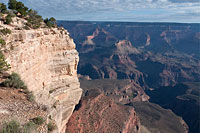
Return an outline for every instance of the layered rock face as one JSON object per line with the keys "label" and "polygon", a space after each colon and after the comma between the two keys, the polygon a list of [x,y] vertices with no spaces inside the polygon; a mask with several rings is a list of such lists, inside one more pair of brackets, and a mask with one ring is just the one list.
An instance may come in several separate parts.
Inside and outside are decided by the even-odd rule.
{"label": "layered rock face", "polygon": [[130,80],[125,80],[107,79],[100,79],[92,80],[80,79],[80,85],[83,90],[82,98],[88,95],[90,91],[96,91],[102,93],[110,98],[112,98],[115,103],[126,104],[137,101],[147,101],[149,100],[149,96],[147,95],[146,94],[142,88],[134,82]]}
{"label": "layered rock face", "polygon": [[55,28],[53,29],[41,28],[43,29],[32,30],[16,30],[12,29],[12,34],[3,38],[6,40],[6,48],[5,55],[9,64],[11,65],[11,71],[19,73],[26,84],[29,90],[33,92],[36,102],[40,104],[48,106],[48,113],[50,118],[55,121],[58,128],[58,132],[65,132],[65,126],[74,109],[75,105],[79,102],[82,92],[80,88],[80,84],[77,77],[77,67],[79,60],[78,52],[75,49],[75,45],[73,41],[69,36],[68,32],[63,29],[59,29]]}
{"label": "layered rock face", "polygon": [[200,40],[198,28],[199,28],[199,24],[152,23],[137,23],[115,22],[84,22],[60,21],[59,23],[69,30],[77,45],[77,49],[80,54],[80,62],[78,68],[78,73],[82,75],[89,75],[91,79],[129,79],[133,80],[143,88],[156,88],[160,86],[173,86],[178,83],[191,81],[192,82],[199,82],[200,76],[199,66],[200,62],[199,50],[200,46]]}

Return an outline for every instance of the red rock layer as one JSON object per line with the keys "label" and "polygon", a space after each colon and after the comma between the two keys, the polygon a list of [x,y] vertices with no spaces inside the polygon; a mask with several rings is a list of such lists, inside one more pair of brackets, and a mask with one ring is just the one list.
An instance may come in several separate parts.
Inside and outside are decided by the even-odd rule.
{"label": "red rock layer", "polygon": [[140,123],[133,108],[127,106],[115,104],[111,99],[103,94],[100,94],[96,96],[88,96],[86,97],[82,100],[81,101],[79,105],[79,109],[74,112],[69,121],[67,125],[66,132],[69,133],[121,133],[138,133],[140,129]]}

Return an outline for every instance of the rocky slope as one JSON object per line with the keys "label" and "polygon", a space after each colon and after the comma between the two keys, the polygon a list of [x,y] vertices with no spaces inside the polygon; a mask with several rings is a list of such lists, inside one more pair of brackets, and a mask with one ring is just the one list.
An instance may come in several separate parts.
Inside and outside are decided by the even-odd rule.
{"label": "rocky slope", "polygon": [[165,109],[164,109],[158,105],[146,102],[132,102],[134,103],[130,103],[129,105],[134,107],[137,114],[141,122],[141,129],[143,132],[141,133],[188,133],[188,128],[187,124],[183,121],[181,117],[176,116],[171,110]]}
{"label": "rocky slope", "polygon": [[112,99],[108,97],[103,94],[99,94],[95,92],[94,93],[88,96],[83,98],[80,103],[77,111],[74,112],[67,125],[67,129],[66,132],[69,133],[95,133],[93,132],[100,133],[105,133],[103,132],[110,133],[139,133],[140,131],[140,123],[138,118],[133,108],[127,106],[115,104]]}
{"label": "rocky slope", "polygon": [[112,98],[115,103],[127,104],[131,102],[140,101],[148,101],[149,97],[139,85],[130,80],[126,80],[108,79],[104,79],[88,80],[80,79],[80,83],[82,90],[83,88],[83,93],[82,95],[83,97],[88,95],[90,91],[96,91],[102,93],[107,96],[111,98]]}
{"label": "rocky slope", "polygon": [[4,49],[4,53],[6,57],[8,62],[11,66],[11,70],[20,74],[22,79],[24,80],[29,90],[33,92],[36,102],[40,104],[48,106],[48,118],[54,119],[58,128],[58,132],[64,132],[66,124],[73,111],[75,106],[79,101],[82,91],[80,88],[80,84],[77,77],[77,67],[79,60],[78,52],[75,49],[75,45],[73,41],[69,36],[69,34],[66,30],[62,29],[55,28],[51,29],[46,28],[34,29],[27,30],[23,29],[25,19],[15,18],[13,23],[10,25],[5,25],[1,23],[0,29],[7,28],[11,30],[11,34],[9,35],[3,36],[3,38],[6,42],[6,45]]}
{"label": "rocky slope", "polygon": [[[160,133],[158,132],[167,133],[188,133],[188,128],[187,124],[183,121],[181,117],[177,117],[171,110],[164,109],[158,105],[147,102],[148,97],[142,89],[142,88],[138,86],[129,80],[102,79],[94,80],[85,80],[89,78],[81,76],[80,82],[83,93],[82,98],[80,102],[76,107],[76,109],[72,115],[67,126],[67,132],[72,133],[79,133],[94,132],[98,133],[107,132],[111,133],[115,132],[118,133],[122,132],[125,133],[129,132],[132,133],[136,132],[141,133]],[[128,126],[134,127],[127,130],[124,129]],[[135,117],[131,123],[129,122],[131,117]],[[129,111],[134,110],[132,114]],[[140,130],[134,130],[138,128]]]}
{"label": "rocky slope", "polygon": [[[43,108],[36,103],[28,101],[27,99],[27,95],[23,93],[23,90],[19,90],[11,88],[0,87],[0,119],[1,117],[0,124],[0,132],[2,131],[2,127],[5,123],[13,120],[20,122],[20,125],[24,125],[34,118],[36,118],[39,116],[43,118],[46,118],[48,114],[47,113],[45,109],[46,108]],[[38,127],[34,128],[32,133],[34,132],[45,133],[47,132],[47,127],[44,125],[47,123],[44,123]]]}

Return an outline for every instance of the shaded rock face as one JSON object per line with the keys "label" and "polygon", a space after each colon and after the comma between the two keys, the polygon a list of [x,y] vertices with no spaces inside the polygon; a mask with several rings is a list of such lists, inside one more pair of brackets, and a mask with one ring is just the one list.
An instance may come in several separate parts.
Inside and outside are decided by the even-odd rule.
{"label": "shaded rock face", "polygon": [[176,116],[171,110],[164,109],[158,105],[146,102],[134,102],[129,104],[131,106],[133,106],[140,120],[141,124],[141,132],[144,133],[188,133],[188,128],[187,124],[183,121],[181,117]]}
{"label": "shaded rock face", "polygon": [[49,115],[56,123],[58,128],[58,132],[64,132],[66,124],[74,109],[75,105],[79,102],[81,95],[82,91],[80,88],[80,84],[77,77],[77,67],[79,60],[78,52],[75,49],[75,45],[72,39],[69,37],[68,32],[63,29],[49,29],[25,30],[15,30],[11,28],[12,30],[11,35],[3,37],[6,41],[6,48],[5,55],[9,64],[11,65],[11,70],[20,74],[22,79],[24,80],[29,90],[33,92],[36,102],[40,104],[46,105],[49,109]]}
{"label": "shaded rock face", "polygon": [[83,98],[79,104],[79,107],[77,107],[77,110],[75,110],[72,116],[67,124],[67,128],[66,132],[69,133],[99,133],[104,133],[102,132],[111,133],[139,133],[140,131],[140,123],[133,108],[127,106],[115,104],[111,99],[103,94],[97,94],[96,91],[93,93],[90,94],[92,95]]}
{"label": "shaded rock face", "polygon": [[139,85],[130,80],[126,80],[108,79],[100,79],[92,80],[80,79],[80,84],[83,91],[82,97],[86,96],[90,94],[90,91],[96,91],[102,93],[110,98],[112,98],[113,99],[115,103],[126,104],[137,101],[148,101],[149,97]]}
{"label": "shaded rock face", "polygon": [[84,75],[88,75],[93,79],[102,79],[106,78],[115,79],[129,79],[133,80],[142,87],[146,88],[150,87],[155,88],[159,86],[165,86],[174,85],[181,82],[190,81],[195,82],[200,80],[200,73],[199,66],[200,62],[199,51],[200,45],[199,28],[199,24],[184,24],[162,23],[143,23],[109,22],[74,22],[60,21],[59,23],[69,30],[77,45],[77,49],[80,54],[80,62],[78,68],[78,73]]}
{"label": "shaded rock face", "polygon": [[158,104],[164,108],[169,109],[170,109],[179,116],[181,116],[186,123],[188,124],[190,133],[198,133],[200,130],[200,125],[199,127],[200,121],[200,87],[199,89],[200,83],[198,82],[187,82],[183,84],[179,84],[175,86],[164,87],[151,91],[147,91],[147,93],[150,97],[150,102],[152,102]]}

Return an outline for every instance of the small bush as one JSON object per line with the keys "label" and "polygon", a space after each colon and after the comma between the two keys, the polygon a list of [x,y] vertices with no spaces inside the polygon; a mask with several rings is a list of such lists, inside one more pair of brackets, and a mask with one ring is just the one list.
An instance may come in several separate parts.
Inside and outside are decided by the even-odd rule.
{"label": "small bush", "polygon": [[9,0],[8,4],[8,8],[17,12],[15,13],[18,14],[19,13],[20,14],[19,17],[25,17],[27,14],[28,9],[24,4],[24,3],[16,1],[17,0]]}
{"label": "small bush", "polygon": [[49,28],[56,27],[56,19],[52,17],[50,19],[46,18],[44,21],[44,22]]}
{"label": "small bush", "polygon": [[9,13],[6,17],[5,22],[5,24],[10,24],[12,21],[12,17]]}
{"label": "small bush", "polygon": [[37,125],[41,125],[46,121],[40,116],[37,117],[32,119],[33,122]]}
{"label": "small bush", "polygon": [[2,13],[6,13],[7,9],[6,5],[4,3],[0,3],[0,12]]}
{"label": "small bush", "polygon": [[34,97],[33,93],[28,91],[29,93],[27,95],[27,100],[31,102],[35,101],[35,97]]}
{"label": "small bush", "polygon": [[48,131],[50,132],[56,129],[56,125],[51,122],[47,124]]}
{"label": "small bush", "polygon": [[5,58],[2,52],[0,50],[0,73],[1,73],[10,69],[10,65],[7,63]]}
{"label": "small bush", "polygon": [[16,9],[16,7],[17,1],[15,0],[9,0],[8,5],[9,10],[10,9],[14,9],[12,10]]}
{"label": "small bush", "polygon": [[11,121],[7,123],[6,122],[2,129],[2,133],[21,133],[20,126],[20,124],[16,121],[13,120]]}
{"label": "small bush", "polygon": [[0,43],[2,47],[3,46],[6,44],[5,39],[4,41],[1,37],[0,39]]}
{"label": "small bush", "polygon": [[38,15],[37,11],[30,9],[28,12],[28,16],[29,16],[27,20],[28,22],[26,25],[35,29],[40,28],[41,24],[42,20],[43,22],[42,16]]}
{"label": "small bush", "polygon": [[37,125],[33,122],[31,121],[27,123],[23,126],[23,130],[24,132],[22,133],[29,133],[34,131],[37,127]]}
{"label": "small bush", "polygon": [[1,30],[0,31],[3,35],[11,34],[11,30],[6,28],[5,28]]}
{"label": "small bush", "polygon": [[17,73],[13,73],[8,77],[9,78],[5,80],[2,84],[7,87],[12,87],[17,89],[21,88],[22,89],[27,89],[27,87],[21,79],[19,75]]}
{"label": "small bush", "polygon": [[8,14],[13,18],[14,17],[16,17],[16,12],[12,10],[8,10],[7,13]]}

